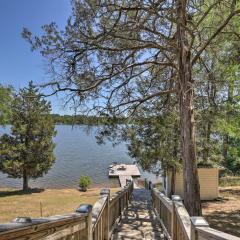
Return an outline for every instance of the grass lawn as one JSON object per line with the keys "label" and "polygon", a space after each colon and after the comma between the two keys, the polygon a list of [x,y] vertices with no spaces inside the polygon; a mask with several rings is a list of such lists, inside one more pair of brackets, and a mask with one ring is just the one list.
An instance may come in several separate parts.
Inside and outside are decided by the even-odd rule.
{"label": "grass lawn", "polygon": [[229,233],[236,236],[240,237],[240,186],[232,186],[230,187],[224,187],[220,188],[220,196],[218,200],[214,201],[208,201],[203,203],[203,214],[206,218],[210,225],[212,227],[221,231]]}
{"label": "grass lawn", "polygon": [[[74,212],[75,210],[80,204],[85,203],[94,204],[99,197],[100,188],[93,188],[85,192],[81,192],[76,189],[47,189],[43,191],[38,189],[33,190],[31,194],[24,194],[20,191],[15,189],[0,189],[0,223],[9,222],[18,216],[41,217],[40,205],[42,205],[42,216],[47,217],[49,216]],[[111,194],[119,190],[119,188],[111,188]]]}

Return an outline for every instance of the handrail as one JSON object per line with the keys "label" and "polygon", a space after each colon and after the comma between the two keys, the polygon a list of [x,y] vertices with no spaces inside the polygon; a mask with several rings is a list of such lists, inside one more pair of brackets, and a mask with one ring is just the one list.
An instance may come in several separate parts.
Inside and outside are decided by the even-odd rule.
{"label": "handrail", "polygon": [[104,196],[95,203],[92,211],[92,218],[93,216],[92,225],[92,226],[93,231],[96,227],[103,214],[105,208],[107,204],[108,198],[108,196]]}
{"label": "handrail", "polygon": [[110,200],[110,213],[109,217],[110,231],[110,236],[120,219],[125,209],[127,208],[131,198],[133,190],[133,182],[129,182],[122,190],[112,196]]}
{"label": "handrail", "polygon": [[183,239],[190,240],[191,238],[191,224],[190,217],[187,211],[182,202],[177,202],[177,200],[174,204],[174,207],[177,218],[177,224],[179,228],[177,231],[178,233],[176,234],[183,234]]}
{"label": "handrail", "polygon": [[100,194],[101,196],[99,200],[94,204],[92,212],[93,217],[92,232],[92,238],[93,240],[104,239],[110,239],[110,236],[120,217],[122,216],[123,212],[127,207],[131,197],[133,189],[133,182],[129,182],[122,190],[116,193],[110,198],[110,190],[106,189],[101,190]]}
{"label": "handrail", "polygon": [[208,239],[217,240],[239,240],[239,238],[234,236],[217,230],[209,227],[200,227],[196,229],[198,233],[198,238]]}
{"label": "handrail", "polygon": [[158,190],[154,188],[153,188],[151,192],[152,196],[153,207],[154,207],[156,214],[163,228],[167,234],[167,235],[171,236],[172,229],[173,225],[173,205],[172,200],[171,200]]}
{"label": "handrail", "polygon": [[0,225],[0,240],[6,240],[29,239],[49,239],[51,236],[51,239],[61,239],[64,237],[80,237],[78,236],[86,237],[88,236],[89,220],[91,217],[91,213],[87,214],[72,213],[72,214],[54,216],[47,218],[34,218],[36,219],[28,218],[18,218],[13,222]]}
{"label": "handrail", "polygon": [[32,240],[30,239],[38,240],[36,239],[47,240],[77,239],[88,240],[100,240],[98,239],[106,240],[110,239],[111,233],[117,222],[121,217],[124,211],[128,205],[133,191],[133,182],[128,182],[124,189],[115,194],[110,198],[110,189],[102,189],[100,193],[100,197],[93,207],[88,204],[82,204],[74,213],[63,215],[54,216],[46,218],[30,218],[28,217],[18,218],[14,221],[10,223],[0,225],[0,240],[21,240],[25,239]]}
{"label": "handrail", "polygon": [[215,240],[240,240],[240,238],[234,236],[214,229],[210,228],[206,220],[202,217],[190,217],[186,209],[179,196],[175,195],[172,196],[172,200],[168,198],[162,193],[156,189],[152,189],[152,196],[153,206],[155,210],[157,216],[167,235],[169,239],[178,240],[197,240],[199,239],[206,240],[210,239]]}
{"label": "handrail", "polygon": [[171,213],[173,210],[173,205],[172,200],[167,197],[163,193],[158,190],[154,188],[152,191],[154,195],[155,194],[168,209]]}
{"label": "handrail", "polygon": [[217,230],[210,227],[209,226],[206,220],[202,217],[191,217],[191,240],[205,239],[218,240],[239,240],[240,238]]}

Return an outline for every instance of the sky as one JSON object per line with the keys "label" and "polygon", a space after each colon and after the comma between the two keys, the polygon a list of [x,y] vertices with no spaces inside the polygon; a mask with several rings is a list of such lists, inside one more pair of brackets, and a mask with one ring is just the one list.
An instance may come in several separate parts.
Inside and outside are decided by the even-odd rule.
{"label": "sky", "polygon": [[[37,52],[32,52],[28,43],[21,36],[21,34],[23,27],[27,27],[34,35],[42,35],[41,26],[52,22],[56,22],[60,29],[64,28],[67,19],[71,12],[70,0],[0,0],[0,84],[5,85],[12,85],[17,90],[28,85],[28,83],[31,79],[36,84],[43,83],[50,79],[46,72],[46,63],[43,57]],[[62,114],[71,114],[71,110],[63,108],[63,100],[56,96],[47,98],[52,104],[52,112]]]}

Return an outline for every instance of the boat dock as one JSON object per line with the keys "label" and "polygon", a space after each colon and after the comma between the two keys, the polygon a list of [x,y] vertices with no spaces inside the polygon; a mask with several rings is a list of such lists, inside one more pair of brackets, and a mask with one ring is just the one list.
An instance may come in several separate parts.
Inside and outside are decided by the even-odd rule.
{"label": "boat dock", "polygon": [[126,185],[126,181],[128,180],[132,180],[133,177],[140,177],[141,175],[138,166],[134,164],[113,164],[109,166],[109,177],[118,177],[119,179],[120,185],[122,188]]}

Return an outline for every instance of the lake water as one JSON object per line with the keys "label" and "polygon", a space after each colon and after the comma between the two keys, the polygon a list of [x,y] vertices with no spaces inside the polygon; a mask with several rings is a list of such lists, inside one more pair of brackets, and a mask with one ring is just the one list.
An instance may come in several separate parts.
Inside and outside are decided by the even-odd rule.
{"label": "lake water", "polygon": [[[53,188],[73,188],[77,187],[79,178],[82,175],[89,175],[93,180],[94,185],[99,185],[103,186],[106,185],[114,186],[118,185],[118,179],[108,179],[108,166],[114,161],[121,163],[132,163],[135,159],[130,158],[127,153],[127,149],[125,144],[121,144],[114,147],[113,148],[112,143],[108,142],[103,145],[98,145],[95,138],[94,129],[87,133],[85,126],[82,126],[56,125],[57,135],[54,139],[56,144],[55,151],[56,160],[50,171],[42,177],[35,180],[30,181],[30,187]],[[22,186],[22,179],[16,179],[8,178],[6,174],[0,173],[0,187],[9,187],[18,188]],[[0,134],[10,132],[10,125],[4,128],[0,128]],[[154,182],[155,176],[146,172],[142,172],[142,177],[150,177]]]}

